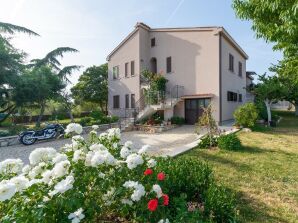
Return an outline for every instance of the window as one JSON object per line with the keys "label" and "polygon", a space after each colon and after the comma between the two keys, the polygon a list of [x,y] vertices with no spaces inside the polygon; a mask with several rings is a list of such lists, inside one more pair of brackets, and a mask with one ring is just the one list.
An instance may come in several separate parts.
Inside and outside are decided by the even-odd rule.
{"label": "window", "polygon": [[233,101],[237,102],[237,93],[232,92],[228,91],[227,94],[227,101]]}
{"label": "window", "polygon": [[234,72],[234,58],[232,54],[229,54],[229,70],[233,72]]}
{"label": "window", "polygon": [[172,72],[172,68],[171,57],[167,57],[166,60],[166,71],[167,73],[171,73]]}
{"label": "window", "polygon": [[238,74],[241,78],[242,76],[242,64],[243,63],[239,62],[238,67],[239,71],[238,69]]}
{"label": "window", "polygon": [[237,101],[242,102],[242,94],[239,94],[239,100]]}
{"label": "window", "polygon": [[156,44],[155,38],[152,38],[151,41],[151,47],[154,47]]}
{"label": "window", "polygon": [[129,94],[126,94],[125,97],[125,108],[129,108]]}
{"label": "window", "polygon": [[114,66],[113,69],[113,79],[118,79],[119,77],[119,66]]}
{"label": "window", "polygon": [[128,77],[128,71],[129,63],[125,63],[125,77]]}
{"label": "window", "polygon": [[120,99],[119,95],[115,95],[114,97],[113,95],[113,108],[116,109],[120,108]]}
{"label": "window", "polygon": [[135,69],[134,62],[134,61],[131,61],[131,76],[134,76],[135,74],[135,70],[134,67]]}
{"label": "window", "polygon": [[135,108],[135,94],[131,94],[131,108]]}

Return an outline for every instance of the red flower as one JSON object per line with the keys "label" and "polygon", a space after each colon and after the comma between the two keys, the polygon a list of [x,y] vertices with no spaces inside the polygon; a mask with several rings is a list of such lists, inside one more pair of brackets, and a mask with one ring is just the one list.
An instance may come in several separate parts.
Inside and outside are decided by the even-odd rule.
{"label": "red flower", "polygon": [[163,172],[159,172],[161,173],[158,173],[157,178],[158,180],[163,181],[165,178],[165,174]]}
{"label": "red flower", "polygon": [[153,211],[152,212],[156,210],[158,205],[158,200],[156,199],[151,199],[148,203],[148,207],[149,211]]}
{"label": "red flower", "polygon": [[162,195],[163,201],[163,205],[166,206],[169,204],[169,196],[165,194]]}
{"label": "red flower", "polygon": [[153,170],[151,169],[147,169],[144,171],[144,175],[149,175],[153,174]]}

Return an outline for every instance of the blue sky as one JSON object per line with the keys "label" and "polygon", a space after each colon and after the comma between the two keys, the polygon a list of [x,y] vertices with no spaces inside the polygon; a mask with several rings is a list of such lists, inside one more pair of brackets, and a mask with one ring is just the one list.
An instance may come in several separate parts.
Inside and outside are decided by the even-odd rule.
{"label": "blue sky", "polygon": [[[128,33],[132,31],[136,22],[141,21],[152,27],[177,27],[200,26],[223,26],[247,53],[250,57],[247,63],[247,70],[253,70],[260,74],[267,72],[271,63],[275,63],[282,57],[281,53],[272,51],[272,45],[267,43],[261,39],[256,39],[254,33],[251,29],[251,22],[238,20],[231,6],[232,0],[118,0],[4,0],[0,0],[0,21],[12,23],[24,26],[33,30],[39,33],[42,37],[29,37],[25,35],[18,35],[13,40],[17,47],[30,54],[28,59],[41,57],[51,50],[61,46],[69,46],[78,49],[81,53],[66,55],[63,60],[63,65],[69,65],[76,64],[84,66],[83,70],[89,66],[101,64],[105,62],[106,57],[109,53]],[[72,76],[73,84],[77,81],[80,71]]]}

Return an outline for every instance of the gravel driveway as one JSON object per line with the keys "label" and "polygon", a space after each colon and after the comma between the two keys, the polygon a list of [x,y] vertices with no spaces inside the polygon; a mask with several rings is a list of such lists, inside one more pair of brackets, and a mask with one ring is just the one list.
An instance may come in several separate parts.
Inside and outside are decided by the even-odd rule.
{"label": "gravel driveway", "polygon": [[[129,140],[133,142],[135,148],[139,148],[143,145],[147,144],[151,146],[150,151],[151,154],[160,154],[173,148],[181,146],[192,142],[196,140],[197,136],[194,132],[194,126],[185,125],[185,126],[178,127],[168,131],[162,133],[156,134],[147,134],[143,132],[139,131],[126,132],[122,133],[121,141],[124,142]],[[30,146],[19,145],[6,147],[0,147],[0,161],[9,158],[18,158],[23,159],[24,163],[28,163],[28,157],[31,152],[36,148],[43,147],[52,147],[58,149],[67,143],[70,143],[71,139],[62,139],[58,140],[46,141],[36,143]]]}

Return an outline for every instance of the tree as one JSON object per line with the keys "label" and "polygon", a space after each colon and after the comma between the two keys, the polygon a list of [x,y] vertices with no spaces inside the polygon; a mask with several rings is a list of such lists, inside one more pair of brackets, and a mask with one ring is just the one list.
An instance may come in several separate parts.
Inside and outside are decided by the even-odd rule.
{"label": "tree", "polygon": [[288,101],[294,105],[295,107],[295,115],[298,116],[298,82],[294,77],[286,76],[281,76],[280,78],[283,85],[284,85],[285,93],[284,99]]}
{"label": "tree", "polygon": [[14,48],[10,42],[11,36],[16,33],[24,33],[30,35],[38,36],[38,34],[26,28],[7,23],[0,22],[0,96],[0,106],[1,108],[0,113],[5,113],[5,115],[0,118],[0,122],[2,122],[11,114],[15,111],[16,106],[11,100],[10,94],[19,75],[21,75],[24,68],[23,64],[26,54],[18,49]]}
{"label": "tree", "polygon": [[102,112],[107,112],[108,88],[108,66],[107,64],[103,64],[99,66],[93,66],[86,69],[80,77],[78,82],[71,90],[73,96],[77,103],[88,102],[100,104],[99,105]]}
{"label": "tree", "polygon": [[60,95],[61,91],[65,88],[65,84],[63,82],[52,70],[52,69],[46,66],[41,67],[30,70],[26,70],[23,75],[20,76],[16,83],[16,87],[12,92],[12,98],[17,107],[35,106],[40,108],[40,113],[36,125],[39,126],[44,113],[47,101],[52,100],[56,100]]}
{"label": "tree", "polygon": [[295,104],[296,111],[296,115],[298,115],[298,100],[297,98],[298,72],[298,7],[297,0],[286,0],[282,1],[278,0],[233,0],[233,6],[236,12],[237,16],[243,19],[252,21],[252,29],[255,31],[258,38],[264,38],[266,41],[274,43],[273,50],[282,50],[284,57],[278,64],[272,66],[270,70],[276,73],[287,82],[289,89],[285,99]]}
{"label": "tree", "polygon": [[67,111],[69,115],[69,117],[71,120],[71,122],[74,122],[74,118],[73,115],[72,110],[74,107],[74,105],[71,94],[65,91],[63,91],[60,95],[58,100],[62,103],[63,106]]}
{"label": "tree", "polygon": [[270,127],[271,119],[271,105],[276,102],[280,100],[283,100],[286,94],[286,91],[284,86],[280,79],[276,76],[266,76],[266,74],[262,75],[260,75],[259,78],[260,83],[256,84],[253,89],[252,91],[258,99],[262,100],[265,103],[267,112],[268,120],[268,124]]}
{"label": "tree", "polygon": [[213,109],[212,104],[209,104],[206,108],[202,107],[203,111],[203,114],[200,116],[196,125],[197,125],[197,132],[199,132],[203,129],[206,129],[207,131],[207,136],[209,139],[209,143],[210,147],[213,146],[214,136],[215,135],[216,135],[219,133],[217,124],[214,118],[213,117]]}

